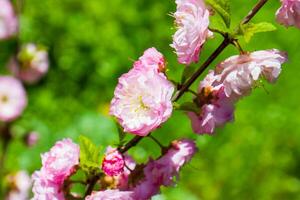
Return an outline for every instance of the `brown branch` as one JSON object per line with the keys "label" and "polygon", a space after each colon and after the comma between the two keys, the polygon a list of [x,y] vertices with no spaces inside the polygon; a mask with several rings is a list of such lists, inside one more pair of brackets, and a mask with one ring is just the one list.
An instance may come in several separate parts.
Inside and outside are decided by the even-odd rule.
{"label": "brown branch", "polygon": [[247,24],[257,13],[267,2],[269,0],[260,0],[251,10],[246,17],[242,20],[241,24]]}
{"label": "brown branch", "polygon": [[85,197],[91,194],[93,190],[93,189],[100,177],[98,175],[91,178],[93,179],[90,180],[84,196]]}

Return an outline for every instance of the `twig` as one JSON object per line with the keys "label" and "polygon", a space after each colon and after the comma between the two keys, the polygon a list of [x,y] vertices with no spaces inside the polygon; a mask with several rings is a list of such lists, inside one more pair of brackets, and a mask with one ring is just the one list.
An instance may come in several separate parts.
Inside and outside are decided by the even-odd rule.
{"label": "twig", "polygon": [[87,189],[84,196],[85,197],[91,194],[93,190],[94,187],[99,179],[99,178],[98,174],[97,176],[92,177],[92,179],[91,179],[89,184],[88,185]]}

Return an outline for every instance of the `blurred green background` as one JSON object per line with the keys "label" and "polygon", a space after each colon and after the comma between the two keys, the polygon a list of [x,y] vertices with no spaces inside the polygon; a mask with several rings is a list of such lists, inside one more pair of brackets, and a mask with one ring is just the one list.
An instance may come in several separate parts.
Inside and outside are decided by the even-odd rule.
{"label": "blurred green background", "polygon": [[[169,68],[168,76],[178,81],[184,66],[177,64],[176,56],[169,45],[172,40],[171,35],[175,32],[173,19],[168,15],[175,11],[175,2],[171,0],[125,0],[84,0],[26,0],[21,20],[21,39],[22,43],[33,42],[47,46],[50,54],[51,66],[48,75],[37,85],[27,87],[29,104],[23,116],[13,125],[13,134],[17,139],[10,145],[7,159],[6,168],[10,170],[26,169],[31,173],[41,166],[40,153],[47,151],[59,138],[70,137],[77,141],[80,134],[90,137],[96,144],[104,146],[118,142],[117,130],[113,120],[107,114],[110,101],[119,76],[130,69],[134,60],[141,56],[145,49],[154,46],[166,56]],[[174,138],[187,137],[196,139],[199,151],[191,163],[185,167],[181,174],[179,184],[174,188],[163,188],[162,195],[155,197],[156,200],[178,200],[249,199],[300,199],[300,108],[299,104],[300,30],[293,28],[287,29],[277,24],[278,31],[255,36],[250,44],[245,44],[242,40],[242,46],[246,51],[276,48],[289,52],[289,62],[284,65],[281,76],[276,85],[265,85],[267,92],[261,88],[254,91],[251,96],[244,98],[236,107],[236,121],[218,129],[214,136],[199,136],[192,133],[189,120],[183,112],[175,111],[173,117],[153,134],[166,145]],[[129,152],[140,162],[146,161],[149,155],[156,157],[160,151],[150,139],[144,139],[139,146]],[[250,10],[257,0],[243,1],[231,0],[234,25]],[[263,20],[275,23],[274,14],[279,6],[279,1],[270,1],[252,21],[257,22]],[[0,53],[1,73],[7,73],[4,66],[13,50],[9,41],[0,43]],[[40,142],[29,150],[21,141],[22,135],[33,130],[40,133]],[[218,35],[206,43],[199,62],[203,62],[223,39]],[[238,52],[232,47],[228,47],[214,64]]]}

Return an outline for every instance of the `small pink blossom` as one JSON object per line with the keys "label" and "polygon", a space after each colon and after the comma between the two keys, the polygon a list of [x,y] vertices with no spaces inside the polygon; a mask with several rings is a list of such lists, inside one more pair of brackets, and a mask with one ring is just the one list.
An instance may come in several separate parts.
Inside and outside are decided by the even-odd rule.
{"label": "small pink blossom", "polygon": [[133,193],[132,191],[128,191],[110,190],[106,190],[104,191],[94,192],[89,196],[86,197],[85,200],[139,200],[134,198],[133,197]]}
{"label": "small pink blossom", "polygon": [[63,192],[61,190],[63,185],[55,183],[50,180],[47,179],[47,176],[40,171],[36,171],[32,176],[32,178],[33,182],[34,182],[32,191],[34,195],[32,199],[30,200],[65,200]]}
{"label": "small pink blossom", "polygon": [[38,81],[47,73],[49,66],[48,54],[46,50],[42,48],[37,47],[35,44],[30,43],[23,46],[18,55],[17,60],[15,59],[17,58],[11,58],[8,67],[13,74],[20,79],[26,83],[31,84],[35,83]]}
{"label": "small pink blossom", "polygon": [[18,27],[18,21],[13,8],[11,1],[7,0],[0,0],[0,40],[2,39],[6,39],[16,34]]}
{"label": "small pink blossom", "polygon": [[27,172],[25,171],[20,171],[15,174],[8,177],[10,179],[8,180],[10,185],[13,185],[12,189],[9,192],[6,198],[6,200],[28,200],[29,192],[29,190],[31,186],[31,180]]}
{"label": "small pink blossom", "polygon": [[157,160],[151,161],[148,163],[144,169],[145,179],[141,181],[134,189],[135,199],[144,200],[149,199],[160,192],[160,186],[173,186],[175,182],[174,181],[174,177],[178,177],[180,168],[186,163],[191,160],[192,156],[196,153],[197,149],[195,143],[191,140],[183,139],[185,140],[174,141],[171,146],[167,153]]}
{"label": "small pink blossom", "polygon": [[50,151],[42,155],[42,165],[41,172],[43,176],[47,177],[47,179],[58,184],[62,184],[64,180],[68,177],[75,171],[75,167],[79,164],[79,154],[80,152],[79,147],[77,144],[73,143],[71,139],[63,139],[63,140],[56,142],[56,143],[50,150]]}
{"label": "small pink blossom", "polygon": [[219,64],[216,69],[216,73],[218,77],[218,81],[212,84],[216,85],[223,84],[225,93],[227,97],[234,96],[234,95],[241,96],[247,95],[251,90],[254,85],[259,78],[263,77],[271,83],[274,83],[277,79],[281,71],[281,65],[288,60],[286,54],[275,49],[270,50],[264,50],[242,55],[234,56],[227,59]]}
{"label": "small pink blossom", "polygon": [[295,26],[298,28],[300,28],[300,0],[281,0],[282,5],[276,13],[276,17],[278,22],[281,24],[285,25],[286,27],[291,26]]}
{"label": "small pink blossom", "polygon": [[105,174],[109,176],[116,176],[121,174],[124,170],[124,159],[121,153],[120,154],[116,148],[108,147],[106,151],[106,153],[102,163],[102,169]]}
{"label": "small pink blossom", "polygon": [[140,57],[139,60],[134,63],[134,68],[151,68],[158,71],[159,72],[164,72],[166,67],[166,62],[163,55],[158,51],[157,50],[157,49],[153,47],[148,49],[144,52],[143,56]]}
{"label": "small pink blossom", "polygon": [[14,120],[21,115],[27,104],[27,98],[25,90],[20,81],[14,78],[15,77],[5,76],[0,76],[0,121],[7,122],[9,122]]}
{"label": "small pink blossom", "polygon": [[168,81],[165,75],[150,68],[133,68],[127,73],[123,75],[119,78],[119,82],[115,90],[113,99],[111,103],[110,114],[116,117],[119,122],[124,129],[125,132],[127,132],[142,136],[146,136],[148,133],[157,128],[170,117],[173,109],[171,99],[174,89],[174,87],[170,81]]}
{"label": "small pink blossom", "polygon": [[209,12],[204,3],[203,0],[176,0],[177,8],[176,12],[174,13],[175,21],[178,27],[177,31],[173,36],[173,44],[171,45],[175,50],[178,57],[178,62],[189,65],[193,62],[198,62],[200,52],[205,42],[208,38],[212,37],[213,33],[208,30],[209,22]]}

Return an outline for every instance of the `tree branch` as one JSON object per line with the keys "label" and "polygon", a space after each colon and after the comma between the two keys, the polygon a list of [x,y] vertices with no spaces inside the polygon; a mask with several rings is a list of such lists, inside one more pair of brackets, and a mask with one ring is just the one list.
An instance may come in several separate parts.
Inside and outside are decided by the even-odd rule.
{"label": "tree branch", "polygon": [[[197,79],[213,61],[223,52],[223,50],[234,40],[227,35],[229,34],[226,34],[223,41],[219,46],[203,64],[192,76],[180,89],[173,97],[172,100],[174,101],[178,101],[181,97]],[[267,2],[269,0],[260,0],[243,19],[240,24],[245,24],[249,22],[257,13]],[[143,138],[142,136],[135,136],[134,138],[127,143],[124,147],[120,149],[120,152],[123,153],[127,152],[132,147],[137,145]]]}

